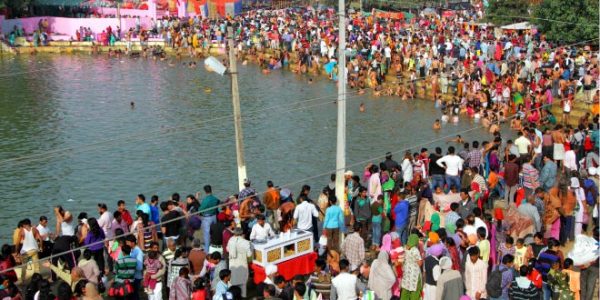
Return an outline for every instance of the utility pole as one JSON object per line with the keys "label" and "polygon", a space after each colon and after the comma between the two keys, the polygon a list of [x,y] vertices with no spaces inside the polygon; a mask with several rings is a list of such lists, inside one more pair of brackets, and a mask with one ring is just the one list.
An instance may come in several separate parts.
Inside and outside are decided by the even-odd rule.
{"label": "utility pole", "polygon": [[337,140],[336,163],[336,179],[335,190],[338,203],[343,210],[345,210],[346,204],[346,199],[344,198],[345,182],[344,176],[346,164],[345,156],[346,152],[346,65],[345,51],[346,47],[345,0],[339,0],[339,6],[338,10],[339,16],[339,32],[338,55],[338,62],[337,66],[338,72],[338,96],[337,105],[338,109],[337,120]]}
{"label": "utility pole", "polygon": [[228,43],[229,47],[229,68],[231,80],[231,88],[234,119],[236,150],[238,174],[238,181],[240,190],[244,188],[243,182],[247,178],[246,171],[246,167],[244,157],[243,136],[241,122],[241,118],[240,101],[238,87],[236,58],[234,51],[234,40],[233,27],[229,25],[228,30],[229,39]]}

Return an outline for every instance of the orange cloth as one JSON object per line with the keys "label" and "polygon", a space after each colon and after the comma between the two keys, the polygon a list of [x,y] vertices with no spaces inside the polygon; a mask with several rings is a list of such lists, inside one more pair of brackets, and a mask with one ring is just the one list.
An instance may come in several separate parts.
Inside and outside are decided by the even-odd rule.
{"label": "orange cloth", "polygon": [[265,193],[263,198],[263,202],[264,202],[267,209],[271,210],[275,210],[279,208],[280,200],[280,195],[278,191],[274,188],[270,187]]}

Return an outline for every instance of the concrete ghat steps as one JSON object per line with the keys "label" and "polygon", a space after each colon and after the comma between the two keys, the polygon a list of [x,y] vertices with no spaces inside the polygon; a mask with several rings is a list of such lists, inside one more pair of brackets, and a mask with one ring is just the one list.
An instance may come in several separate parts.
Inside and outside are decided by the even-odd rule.
{"label": "concrete ghat steps", "polygon": [[[43,53],[75,53],[79,52],[86,53],[93,53],[94,42],[62,41],[50,41],[48,46],[40,47],[33,47],[32,43],[23,38],[17,41],[22,47],[10,47],[4,43],[0,45],[2,51],[7,50],[3,53],[18,54]],[[583,94],[578,94],[572,111],[570,120],[571,125],[577,125],[578,120],[587,112],[591,112],[591,105],[583,102]],[[427,82],[421,80],[417,82],[417,97],[419,98],[432,100],[430,87],[425,87],[425,94],[423,94],[423,85],[427,85]],[[112,49],[114,50],[119,49],[124,51],[127,47],[127,42],[123,41],[119,41],[112,46],[97,46],[98,52],[105,53]],[[176,54],[178,50],[167,46],[165,42],[160,40],[151,40],[146,44],[149,46],[161,46],[168,54]],[[213,55],[224,55],[225,51],[224,47],[220,45],[212,45],[208,52]],[[554,115],[560,120],[562,113],[562,109],[560,106],[560,101],[557,100],[551,109]],[[396,84],[400,81],[396,77],[395,72],[391,71],[386,77],[386,84]],[[267,49],[263,49],[262,54],[265,58],[269,58],[274,55],[279,55],[280,50]],[[134,51],[141,51],[142,47],[139,41],[131,41],[131,49]],[[297,63],[297,55],[294,53],[290,53],[290,64],[293,65]],[[452,99],[452,95],[446,94],[441,97],[448,100]],[[257,57],[247,56],[246,58],[252,59]],[[324,70],[321,75],[325,75]],[[404,77],[402,81],[407,80]]]}

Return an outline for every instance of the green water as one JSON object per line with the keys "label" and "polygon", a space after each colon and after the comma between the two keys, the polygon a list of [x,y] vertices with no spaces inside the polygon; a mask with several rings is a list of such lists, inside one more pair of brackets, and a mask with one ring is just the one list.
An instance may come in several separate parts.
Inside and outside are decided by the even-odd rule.
{"label": "green water", "polygon": [[[220,199],[237,191],[237,174],[229,79],[206,71],[201,66],[195,69],[151,60],[109,58],[105,56],[68,55],[64,56],[24,56],[0,59],[0,238],[7,243],[18,220],[29,216],[35,223],[41,214],[50,216],[54,205],[61,204],[76,215],[81,211],[96,215],[96,203],[105,202],[113,210],[118,199],[126,200],[131,210],[137,193],[156,194],[165,199],[175,191],[183,196],[200,191],[205,184],[210,184]],[[302,183],[313,186],[313,198],[329,181],[328,174],[300,182],[304,178],[332,172],[335,168],[336,106],[333,102],[337,96],[335,84],[322,78],[309,85],[306,77],[285,71],[276,71],[264,76],[256,66],[238,66],[245,149],[248,174],[260,192],[268,179],[281,186],[289,184],[296,195]],[[421,149],[420,144],[473,127],[468,120],[446,126],[439,132],[431,131],[431,123],[440,115],[430,101],[402,101],[396,98],[374,98],[368,95],[358,96],[351,94],[347,104],[347,163],[354,172],[361,174],[364,164],[355,164],[386,153],[412,147],[412,151]],[[478,129],[465,134],[469,139],[487,137],[483,130]],[[360,102],[366,103],[366,113],[359,113]],[[446,146],[446,142],[435,142],[427,147]],[[135,109],[130,108],[130,101],[135,101]],[[205,86],[213,90],[205,93]]]}

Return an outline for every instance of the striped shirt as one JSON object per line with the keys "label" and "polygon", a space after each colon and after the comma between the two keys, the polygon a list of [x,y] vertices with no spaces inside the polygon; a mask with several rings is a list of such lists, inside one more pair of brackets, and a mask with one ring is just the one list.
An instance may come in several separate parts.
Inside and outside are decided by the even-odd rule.
{"label": "striped shirt", "polygon": [[133,280],[135,276],[137,264],[136,258],[129,256],[125,256],[120,258],[116,261],[114,266],[116,275],[115,276],[115,281],[119,282],[123,282],[125,280]]}
{"label": "striped shirt", "polygon": [[[538,291],[531,281],[523,277],[519,277],[514,279],[510,286],[508,293],[510,299],[517,300],[529,300],[538,299],[539,297]],[[526,286],[528,287],[524,288],[521,286]],[[520,281],[521,285],[518,285]],[[529,284],[527,285],[527,281]]]}

